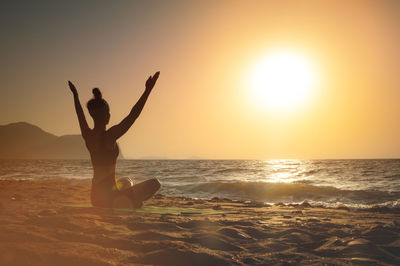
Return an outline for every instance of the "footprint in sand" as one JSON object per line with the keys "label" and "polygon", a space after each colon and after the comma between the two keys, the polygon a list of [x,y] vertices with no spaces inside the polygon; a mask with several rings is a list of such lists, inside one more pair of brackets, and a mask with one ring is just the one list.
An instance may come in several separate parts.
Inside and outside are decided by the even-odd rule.
{"label": "footprint in sand", "polygon": [[164,234],[163,234],[156,232],[148,231],[146,232],[140,233],[133,236],[134,239],[137,240],[154,241],[169,240],[173,241],[174,240],[179,240],[181,239],[177,238]]}
{"label": "footprint in sand", "polygon": [[199,244],[204,247],[215,250],[228,251],[240,251],[243,249],[230,243],[224,240],[220,239],[216,236],[212,235],[200,235],[187,239],[187,242],[192,243]]}
{"label": "footprint in sand", "polygon": [[239,231],[231,228],[224,228],[219,230],[218,229],[218,233],[231,238],[240,239],[250,239],[252,238]]}

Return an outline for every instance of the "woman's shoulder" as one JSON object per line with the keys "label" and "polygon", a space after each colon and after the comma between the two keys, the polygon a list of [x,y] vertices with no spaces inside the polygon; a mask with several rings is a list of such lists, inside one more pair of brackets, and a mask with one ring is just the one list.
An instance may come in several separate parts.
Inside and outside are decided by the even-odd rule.
{"label": "woman's shoulder", "polygon": [[86,134],[82,134],[82,136],[85,141],[88,139],[92,138],[93,136],[93,129],[90,129],[90,128],[84,133]]}

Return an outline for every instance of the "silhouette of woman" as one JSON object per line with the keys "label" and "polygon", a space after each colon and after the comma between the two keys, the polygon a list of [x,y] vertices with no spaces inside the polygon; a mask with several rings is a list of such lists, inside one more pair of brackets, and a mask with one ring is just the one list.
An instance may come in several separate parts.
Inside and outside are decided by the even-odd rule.
{"label": "silhouette of woman", "polygon": [[90,129],[88,125],[82,108],[79,100],[78,93],[74,85],[69,80],[68,82],[70,89],[73,94],[75,107],[82,135],[89,151],[94,172],[92,181],[91,198],[92,205],[98,207],[116,207],[116,202],[124,202],[122,207],[128,207],[141,208],[142,202],[153,196],[160,187],[159,181],[154,178],[143,182],[122,190],[117,187],[115,174],[116,162],[119,151],[116,140],[125,134],[139,116],[159,76],[159,71],[149,77],[145,84],[146,89],[127,117],[123,119],[120,123],[106,130],[106,126],[109,122],[110,116],[109,107],[106,101],[102,98],[102,94],[98,88],[93,89],[94,98],[88,101],[87,106],[90,114],[94,121],[94,128]]}

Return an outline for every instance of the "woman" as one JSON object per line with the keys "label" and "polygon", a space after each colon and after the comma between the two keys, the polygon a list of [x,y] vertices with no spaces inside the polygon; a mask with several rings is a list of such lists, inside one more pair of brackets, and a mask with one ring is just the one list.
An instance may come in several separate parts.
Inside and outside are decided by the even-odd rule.
{"label": "woman", "polygon": [[94,171],[94,176],[92,180],[91,201],[93,206],[110,208],[115,207],[128,207],[141,208],[142,202],[153,196],[160,187],[160,182],[156,179],[151,179],[122,190],[117,187],[115,174],[116,162],[119,151],[116,140],[125,134],[139,116],[159,76],[159,71],[149,77],[145,85],[146,87],[144,92],[127,117],[118,124],[106,130],[106,126],[109,122],[110,116],[109,107],[106,101],[102,98],[102,94],[98,88],[93,89],[94,98],[88,101],[87,106],[89,112],[94,121],[94,128],[90,129],[87,123],[83,110],[81,106],[76,88],[70,81],[68,81],[69,87],[73,94],[76,112],[78,117],[81,132],[91,156],[91,160]]}

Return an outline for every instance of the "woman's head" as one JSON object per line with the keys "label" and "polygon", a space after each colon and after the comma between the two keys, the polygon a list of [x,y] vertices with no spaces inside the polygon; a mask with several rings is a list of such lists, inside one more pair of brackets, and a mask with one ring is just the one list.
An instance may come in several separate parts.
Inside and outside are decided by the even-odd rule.
{"label": "woman's head", "polygon": [[92,91],[93,95],[92,99],[88,101],[87,106],[89,112],[93,119],[96,123],[101,123],[108,124],[110,117],[109,107],[108,104],[102,97],[101,91],[98,88],[94,88]]}

